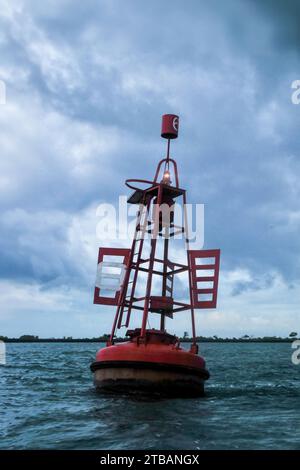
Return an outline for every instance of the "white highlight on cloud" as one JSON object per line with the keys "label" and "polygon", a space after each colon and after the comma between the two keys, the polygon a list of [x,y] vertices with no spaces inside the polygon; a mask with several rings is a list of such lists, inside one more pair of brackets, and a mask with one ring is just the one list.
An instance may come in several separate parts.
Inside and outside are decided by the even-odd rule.
{"label": "white highlight on cloud", "polygon": [[2,17],[6,22],[14,40],[20,43],[33,64],[39,67],[45,82],[51,91],[55,91],[58,88],[64,87],[67,92],[71,91],[81,86],[82,82],[82,77],[80,68],[77,63],[73,49],[65,44],[56,45],[55,42],[48,37],[43,30],[37,27],[32,18],[24,3],[19,1],[13,3],[6,1],[1,1],[2,13]]}

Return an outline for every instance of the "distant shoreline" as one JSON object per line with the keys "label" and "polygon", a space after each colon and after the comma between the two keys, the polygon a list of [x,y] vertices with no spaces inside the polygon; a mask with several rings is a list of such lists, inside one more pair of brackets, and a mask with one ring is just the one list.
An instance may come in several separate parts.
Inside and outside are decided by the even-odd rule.
{"label": "distant shoreline", "polygon": [[[107,337],[91,338],[39,338],[34,339],[18,338],[12,338],[0,337],[0,341],[1,340],[6,343],[106,343],[108,339]],[[263,337],[261,338],[215,338],[199,337],[195,340],[200,343],[290,343],[297,339],[296,337],[292,338]],[[193,339],[187,338],[179,338],[181,343],[191,343]],[[123,342],[128,341],[128,338],[116,338],[114,342]]]}

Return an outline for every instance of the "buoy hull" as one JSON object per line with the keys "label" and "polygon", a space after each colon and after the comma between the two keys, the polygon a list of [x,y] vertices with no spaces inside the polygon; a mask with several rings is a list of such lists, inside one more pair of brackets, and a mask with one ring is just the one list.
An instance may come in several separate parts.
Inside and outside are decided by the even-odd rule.
{"label": "buoy hull", "polygon": [[[140,392],[170,396],[184,397],[201,396],[204,394],[204,377],[207,377],[207,371],[203,371],[203,377],[197,372],[178,370],[171,370],[166,367],[157,368],[151,364],[133,364],[111,365],[104,368],[100,365],[99,369],[96,369],[94,373],[94,385],[98,390],[119,393],[136,393]],[[97,367],[97,363],[93,363],[94,367]]]}
{"label": "buoy hull", "polygon": [[183,349],[174,343],[171,336],[151,331],[148,335],[148,342],[140,343],[135,340],[108,346],[98,351],[95,362],[91,363],[91,369],[94,374],[94,384],[98,390],[123,393],[133,393],[142,392],[182,397],[199,396],[204,395],[204,383],[210,376],[206,369],[204,359],[197,354]]}

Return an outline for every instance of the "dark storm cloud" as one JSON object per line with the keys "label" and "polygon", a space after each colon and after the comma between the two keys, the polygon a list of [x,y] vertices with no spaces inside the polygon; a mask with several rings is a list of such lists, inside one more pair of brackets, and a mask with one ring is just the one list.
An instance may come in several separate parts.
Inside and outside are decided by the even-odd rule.
{"label": "dark storm cloud", "polygon": [[[235,293],[259,288],[259,275],[276,270],[288,281],[299,278],[299,176],[300,172],[298,133],[300,107],[291,104],[291,81],[299,77],[300,64],[298,51],[300,8],[298,2],[240,1],[156,1],[149,2],[131,1],[51,2],[43,3],[27,2],[23,9],[4,15],[2,27],[3,39],[0,43],[3,72],[7,77],[10,112],[2,120],[2,151],[5,163],[2,175],[7,174],[10,182],[4,187],[1,206],[9,221],[14,209],[22,209],[21,233],[7,222],[1,233],[2,277],[30,279],[46,283],[62,279],[68,283],[86,280],[76,258],[66,254],[70,239],[67,234],[72,216],[98,202],[115,200],[117,194],[124,193],[122,182],[127,177],[151,177],[156,163],[163,154],[165,146],[159,139],[160,115],[165,112],[177,112],[181,119],[179,139],[171,147],[180,165],[182,186],[188,185],[190,201],[206,204],[206,247],[222,247],[224,270],[246,267],[253,273],[255,280],[237,284]],[[61,224],[38,224],[34,229],[27,221],[43,215],[53,218],[58,210],[66,214]],[[25,249],[21,246],[24,238],[29,242]],[[51,247],[45,255],[44,243]]]}
{"label": "dark storm cloud", "polygon": [[299,27],[300,9],[300,3],[294,0],[278,0],[275,2],[271,0],[248,0],[251,4],[255,4],[256,8],[265,15],[266,19],[273,23],[273,35],[274,45],[279,48],[288,50],[293,49],[299,54],[300,31]]}

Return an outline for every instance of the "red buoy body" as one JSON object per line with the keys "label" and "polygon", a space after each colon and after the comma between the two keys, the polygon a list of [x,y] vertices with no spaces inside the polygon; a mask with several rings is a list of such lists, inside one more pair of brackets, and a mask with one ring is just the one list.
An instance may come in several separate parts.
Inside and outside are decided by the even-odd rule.
{"label": "red buoy body", "polygon": [[96,361],[92,364],[91,368],[94,373],[94,383],[99,390],[107,390],[117,392],[134,392],[138,391],[159,393],[163,395],[174,396],[198,396],[204,394],[204,381],[208,379],[209,374],[205,367],[205,362],[203,358],[193,352],[182,349],[175,336],[154,329],[146,331],[146,341],[139,342],[140,329],[128,332],[131,337],[129,342],[115,344],[102,349],[96,354]]}
{"label": "red buoy body", "polygon": [[162,116],[162,124],[161,135],[163,138],[170,139],[174,139],[178,137],[179,119],[180,118],[176,115],[172,114],[166,114]]}

